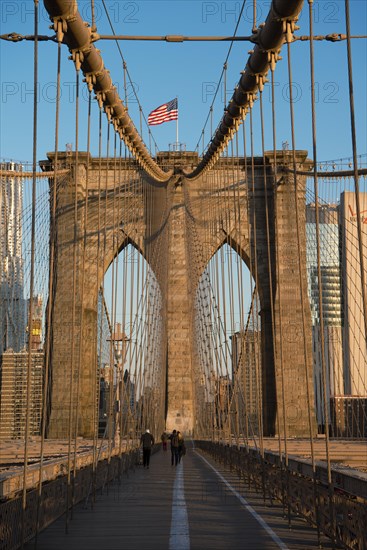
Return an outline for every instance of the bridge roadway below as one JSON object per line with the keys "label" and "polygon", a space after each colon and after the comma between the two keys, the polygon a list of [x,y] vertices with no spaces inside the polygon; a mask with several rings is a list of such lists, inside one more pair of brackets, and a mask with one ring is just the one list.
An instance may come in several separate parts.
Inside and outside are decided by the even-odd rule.
{"label": "bridge roadway below", "polygon": [[[65,533],[65,516],[61,517],[38,536],[37,550],[158,550],[242,549],[267,550],[280,548],[312,550],[318,548],[316,531],[299,518],[292,517],[292,528],[289,529],[281,504],[264,505],[262,496],[250,490],[238,476],[189,444],[186,455],[177,467],[171,465],[171,452],[160,450],[152,456],[149,470],[139,466],[97,493],[95,505],[82,503],[74,508],[72,518],[69,523],[68,534]],[[323,548],[333,548],[328,539],[322,539]],[[34,541],[24,546],[25,550],[34,550]]]}

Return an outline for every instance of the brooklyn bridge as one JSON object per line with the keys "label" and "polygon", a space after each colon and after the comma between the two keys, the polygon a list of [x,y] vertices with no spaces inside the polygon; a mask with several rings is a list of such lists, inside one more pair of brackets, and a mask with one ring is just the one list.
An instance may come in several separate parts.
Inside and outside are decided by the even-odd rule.
{"label": "brooklyn bridge", "polygon": [[[268,2],[128,2],[37,0],[30,2],[3,2],[1,16],[1,145],[0,174],[0,549],[176,549],[367,548],[367,257],[366,4],[354,1],[275,0]],[[161,34],[162,21],[190,31],[199,10],[206,35]],[[215,83],[204,80],[194,108],[195,79],[213,66],[221,77]],[[168,127],[177,137],[160,149],[155,137]],[[139,85],[131,78],[136,68],[144,78]],[[172,47],[175,53],[164,62],[164,53]],[[134,34],[125,33],[129,22],[134,22]],[[136,16],[145,7],[148,22]],[[179,141],[179,121],[187,143]],[[158,66],[170,79],[155,74]],[[128,66],[126,52],[135,60]],[[13,160],[27,154],[29,161]]]}

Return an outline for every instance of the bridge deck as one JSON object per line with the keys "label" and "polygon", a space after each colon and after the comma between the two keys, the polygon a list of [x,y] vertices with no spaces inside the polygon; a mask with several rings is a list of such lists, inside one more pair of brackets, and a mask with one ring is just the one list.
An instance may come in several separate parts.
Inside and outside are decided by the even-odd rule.
{"label": "bridge deck", "polygon": [[[0,498],[10,498],[21,492],[23,485],[24,440],[1,440],[0,445]],[[333,466],[338,468],[339,475],[342,468],[346,467],[343,473],[359,477],[358,483],[362,482],[366,486],[367,461],[366,463],[367,444],[365,440],[331,440],[329,450]],[[43,481],[52,480],[67,470],[68,450],[68,442],[64,440],[46,440],[44,444],[44,452]],[[35,488],[39,481],[40,437],[33,437],[29,442],[29,459],[27,479],[27,489]],[[287,439],[288,454],[297,460],[309,459],[311,455],[310,441],[305,439]],[[82,468],[93,461],[93,441],[81,438],[77,442],[77,467]],[[314,441],[315,460],[326,461],[325,441],[319,438]],[[264,450],[278,454],[279,446],[278,438],[263,438]],[[106,458],[108,454],[108,441],[103,442],[99,440],[98,445],[100,459]],[[134,448],[138,441],[124,440],[122,444],[122,450]],[[250,448],[260,448],[260,441],[250,441]],[[112,451],[112,455],[118,454],[120,446],[117,442]],[[284,441],[282,440],[281,449],[284,453]],[[239,441],[242,446],[244,441]],[[363,494],[365,498],[366,490]]]}
{"label": "bridge deck", "polygon": [[[79,506],[74,509],[73,518],[69,525],[69,533],[65,535],[65,517],[60,519],[39,535],[37,550],[102,550],[141,549],[145,550],[166,549],[225,549],[242,548],[267,550],[281,548],[310,550],[317,547],[316,532],[298,518],[292,518],[292,530],[288,529],[287,520],[283,518],[282,508],[278,503],[271,507],[263,505],[262,496],[251,492],[236,476],[204,455],[190,448],[179,467],[170,467],[170,452],[160,451],[152,457],[149,471],[139,466],[120,482],[116,481],[98,495],[94,508]],[[25,550],[33,550],[34,546],[32,542],[25,546]],[[324,540],[323,548],[332,548],[331,544]]]}

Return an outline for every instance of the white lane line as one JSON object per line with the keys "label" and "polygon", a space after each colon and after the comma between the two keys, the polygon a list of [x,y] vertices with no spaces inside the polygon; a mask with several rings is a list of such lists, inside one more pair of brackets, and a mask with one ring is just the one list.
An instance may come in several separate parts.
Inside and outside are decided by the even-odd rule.
{"label": "white lane line", "polygon": [[247,510],[259,523],[262,527],[279,547],[283,550],[289,550],[285,543],[281,540],[271,528],[265,521],[252,507],[230,484],[204,457],[195,450],[194,452],[214,471],[221,480],[228,488],[238,499],[241,503]]}
{"label": "white lane line", "polygon": [[189,528],[187,511],[184,492],[183,462],[181,462],[176,468],[176,475],[173,488],[172,509],[172,514],[170,534],[169,545],[169,550],[190,550],[190,545]]}

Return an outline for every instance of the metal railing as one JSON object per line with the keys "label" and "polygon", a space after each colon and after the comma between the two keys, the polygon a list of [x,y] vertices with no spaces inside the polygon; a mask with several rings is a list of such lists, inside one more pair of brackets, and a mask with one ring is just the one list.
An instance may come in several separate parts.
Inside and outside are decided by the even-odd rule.
{"label": "metal railing", "polygon": [[367,533],[367,499],[334,486],[334,493],[330,504],[330,490],[325,480],[325,473],[322,467],[317,467],[315,478],[307,474],[300,461],[293,461],[289,463],[287,468],[278,455],[278,461],[265,455],[264,459],[258,452],[251,449],[220,444],[209,441],[196,441],[195,446],[211,455],[215,460],[237,472],[238,476],[244,480],[248,487],[263,494],[271,505],[274,499],[282,503],[284,512],[291,523],[291,515],[301,516],[310,524],[343,548],[357,550],[362,550],[366,549]]}

